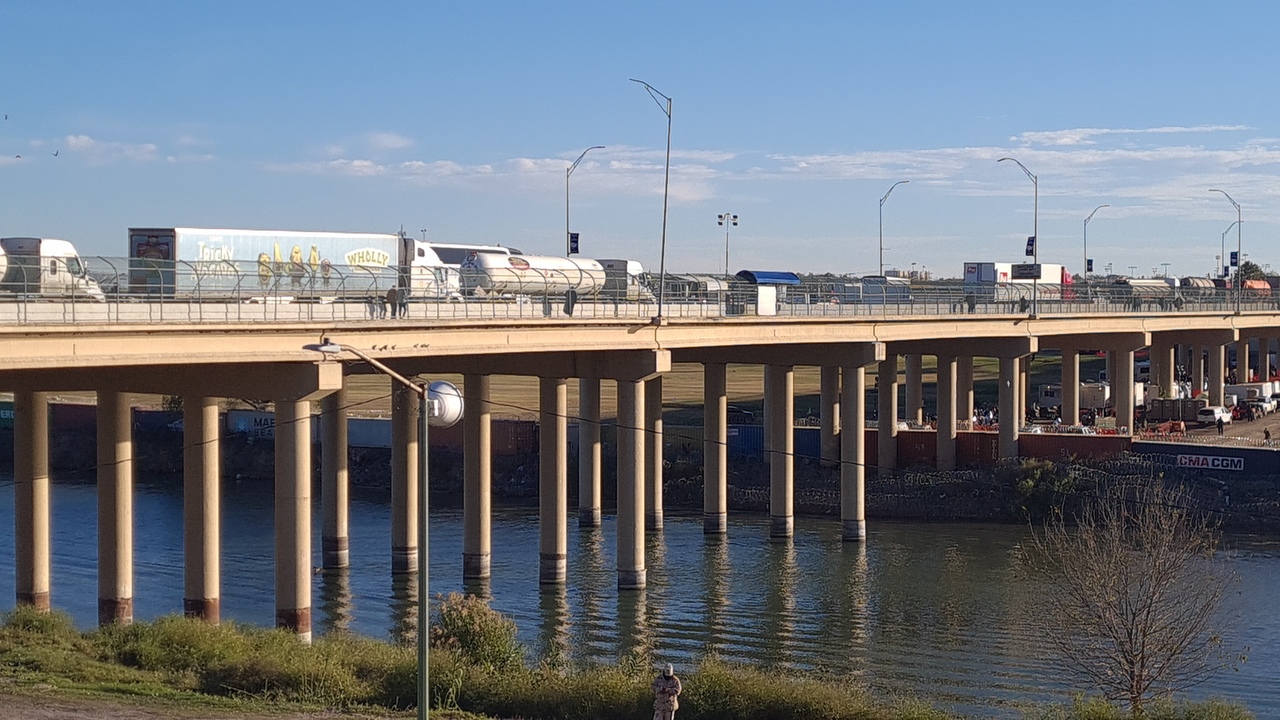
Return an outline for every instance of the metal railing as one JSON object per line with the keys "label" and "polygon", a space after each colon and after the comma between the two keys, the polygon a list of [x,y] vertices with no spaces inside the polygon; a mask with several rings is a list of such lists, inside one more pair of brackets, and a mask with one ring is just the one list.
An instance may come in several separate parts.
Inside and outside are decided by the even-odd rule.
{"label": "metal railing", "polygon": [[[210,261],[204,262],[164,261],[92,256],[82,261],[103,295],[90,292],[88,283],[57,288],[40,286],[40,267],[16,271],[12,261],[0,285],[0,324],[301,322],[422,320],[649,319],[657,313],[657,275],[603,275],[577,270],[415,269],[404,279],[392,268],[328,265],[313,267],[300,263]],[[736,277],[706,275],[668,276],[662,313],[669,318],[735,318],[742,317],[886,319],[937,316],[1066,316],[1086,314],[1155,315],[1203,312],[1235,313],[1237,292],[1229,288],[1150,288],[1123,284],[1039,285],[1036,292],[1026,283],[973,285],[958,282],[864,283],[855,278],[839,278],[762,288]],[[1275,312],[1280,309],[1280,292],[1246,288],[1239,304],[1241,312]],[[409,290],[388,298],[388,290],[408,285]]]}

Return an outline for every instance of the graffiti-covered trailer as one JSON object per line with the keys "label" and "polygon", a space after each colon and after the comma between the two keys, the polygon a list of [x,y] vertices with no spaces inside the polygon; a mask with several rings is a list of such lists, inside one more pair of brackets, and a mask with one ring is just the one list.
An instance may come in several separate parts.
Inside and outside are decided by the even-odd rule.
{"label": "graffiti-covered trailer", "polygon": [[290,295],[302,298],[361,297],[384,293],[393,286],[407,291],[410,297],[454,297],[460,293],[457,250],[508,255],[519,251],[497,246],[458,246],[427,243],[399,234],[182,228],[134,228],[129,230],[130,292],[142,294],[216,299],[228,296],[250,297],[259,294]]}

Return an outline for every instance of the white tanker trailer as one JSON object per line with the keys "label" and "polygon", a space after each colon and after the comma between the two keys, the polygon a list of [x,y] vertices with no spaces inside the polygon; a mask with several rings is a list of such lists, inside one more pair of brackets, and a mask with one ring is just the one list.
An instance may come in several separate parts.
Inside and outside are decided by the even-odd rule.
{"label": "white tanker trailer", "polygon": [[548,256],[516,255],[502,256],[485,253],[471,253],[460,267],[462,291],[464,295],[500,296],[505,295],[522,296],[565,295],[571,290],[581,297],[598,295],[606,288],[606,270],[600,262],[590,259],[577,259]]}

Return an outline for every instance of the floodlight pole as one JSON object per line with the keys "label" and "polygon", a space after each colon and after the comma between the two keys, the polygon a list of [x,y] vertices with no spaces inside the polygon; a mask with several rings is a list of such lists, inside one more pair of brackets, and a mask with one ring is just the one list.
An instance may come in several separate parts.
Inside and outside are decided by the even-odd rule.
{"label": "floodlight pole", "polygon": [[1086,218],[1083,225],[1083,263],[1081,277],[1086,286],[1086,291],[1088,288],[1088,280],[1089,264],[1087,248],[1087,228],[1089,223],[1098,210],[1109,207],[1109,204],[1103,204],[1096,207]]}
{"label": "floodlight pole", "polygon": [[892,185],[879,201],[879,275],[883,277],[884,273],[883,250],[884,252],[883,241],[883,207],[893,190],[899,185],[909,183],[909,180],[900,180]]}
{"label": "floodlight pole", "polygon": [[724,272],[726,276],[730,275],[729,255],[730,239],[730,227],[738,225],[738,215],[727,212],[722,214],[718,215],[718,224],[725,228],[725,268]]}
{"label": "floodlight pole", "polygon": [[[663,111],[668,120],[667,131],[667,142],[664,181],[664,193],[663,216],[660,252],[660,283],[658,294],[657,316],[652,319],[653,324],[658,325],[664,324],[663,312],[665,289],[665,255],[667,220],[668,216],[672,115],[672,98],[658,91],[646,82],[632,78],[631,82],[637,82],[643,86]],[[665,106],[657,99],[660,97],[665,100]]]}

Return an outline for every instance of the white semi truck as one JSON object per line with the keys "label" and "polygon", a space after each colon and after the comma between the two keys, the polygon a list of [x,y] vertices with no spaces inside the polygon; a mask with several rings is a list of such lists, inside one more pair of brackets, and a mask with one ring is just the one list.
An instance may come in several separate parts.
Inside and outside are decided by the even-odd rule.
{"label": "white semi truck", "polygon": [[459,266],[469,254],[519,255],[521,251],[500,246],[427,243],[401,234],[185,228],[130,228],[127,253],[130,259],[129,288],[132,293],[173,297],[218,299],[264,295],[306,298],[365,297],[382,294],[393,286],[407,292],[409,297],[449,298],[461,296]]}
{"label": "white semi truck", "polygon": [[63,239],[28,237],[0,238],[0,294],[32,297],[50,297],[104,301],[104,294],[99,285],[87,272],[86,265],[80,258],[73,244]]}

